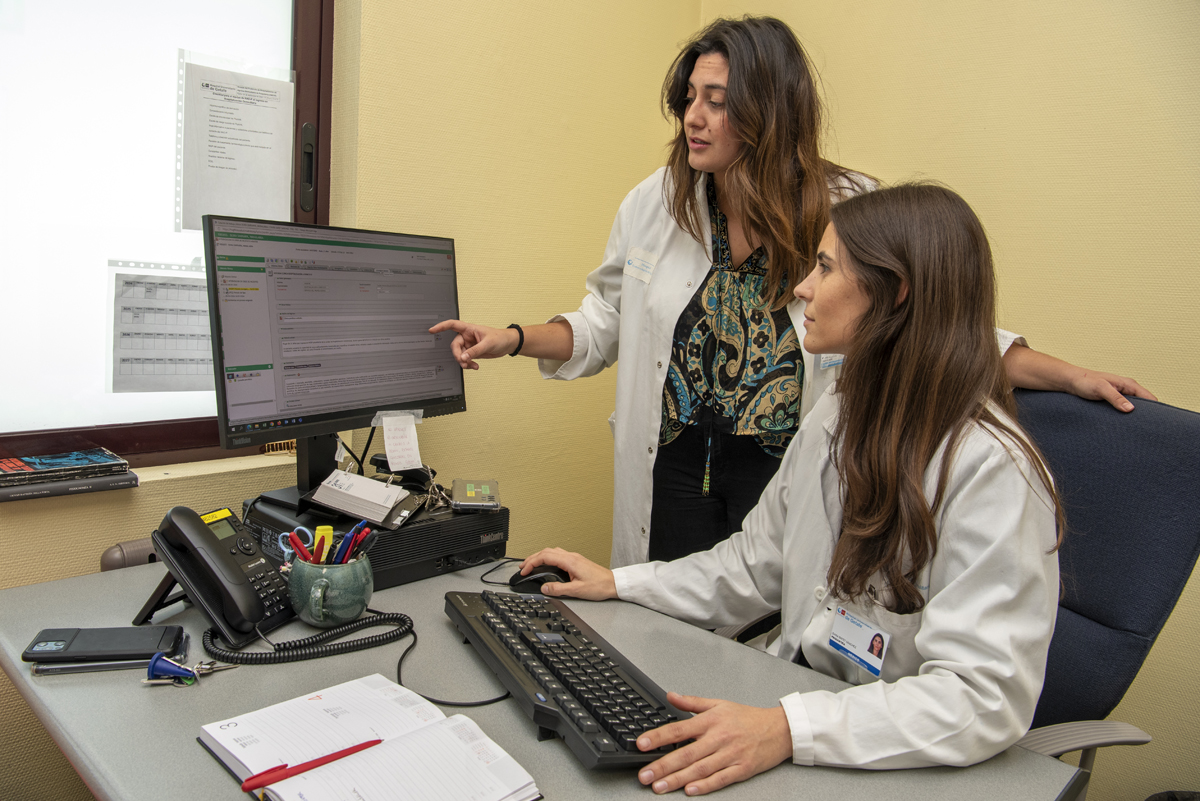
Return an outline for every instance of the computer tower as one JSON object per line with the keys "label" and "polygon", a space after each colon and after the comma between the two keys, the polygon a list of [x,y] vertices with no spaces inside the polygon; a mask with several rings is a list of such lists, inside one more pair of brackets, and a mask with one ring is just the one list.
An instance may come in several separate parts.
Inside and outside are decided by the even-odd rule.
{"label": "computer tower", "polygon": [[[505,557],[509,531],[509,510],[504,506],[497,513],[460,513],[445,507],[432,512],[421,511],[399,529],[383,531],[369,553],[376,591]],[[359,521],[345,516],[327,516],[306,512],[302,513],[256,499],[250,499],[243,503],[243,523],[265,553],[280,562],[284,557],[278,538],[300,525],[314,531],[317,525],[331,525],[336,535],[347,532]]]}

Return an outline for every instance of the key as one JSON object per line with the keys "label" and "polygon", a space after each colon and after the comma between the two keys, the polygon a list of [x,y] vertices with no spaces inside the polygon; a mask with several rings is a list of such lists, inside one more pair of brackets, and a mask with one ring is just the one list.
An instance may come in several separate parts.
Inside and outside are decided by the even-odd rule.
{"label": "key", "polygon": [[151,679],[147,678],[141,680],[143,684],[152,686],[159,685],[172,685],[180,687],[190,686],[195,683],[196,678],[178,677],[165,678]]}
{"label": "key", "polygon": [[218,671],[237,668],[238,664],[218,664],[213,660],[208,662],[200,662],[192,668],[193,672],[198,676],[207,675]]}

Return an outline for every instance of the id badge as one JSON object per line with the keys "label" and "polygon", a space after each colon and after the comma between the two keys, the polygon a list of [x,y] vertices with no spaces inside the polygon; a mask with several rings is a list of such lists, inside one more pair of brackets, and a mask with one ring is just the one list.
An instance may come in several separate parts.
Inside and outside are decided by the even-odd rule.
{"label": "id badge", "polygon": [[839,366],[843,364],[845,355],[828,353],[829,354],[821,354],[819,358],[819,368],[823,370]]}
{"label": "id badge", "polygon": [[637,247],[632,247],[628,250],[623,268],[623,273],[643,282],[649,284],[656,265],[657,255]]}
{"label": "id badge", "polygon": [[876,627],[868,621],[859,617],[839,606],[836,612],[829,643],[832,648],[853,663],[869,672],[876,677],[880,676],[883,662],[890,639],[890,635]]}

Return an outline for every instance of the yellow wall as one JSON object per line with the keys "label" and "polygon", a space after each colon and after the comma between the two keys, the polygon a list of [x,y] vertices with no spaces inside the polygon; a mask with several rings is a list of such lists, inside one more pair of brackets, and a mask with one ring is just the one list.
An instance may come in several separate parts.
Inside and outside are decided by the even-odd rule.
{"label": "yellow wall", "polygon": [[[599,263],[615,212],[625,194],[660,165],[671,130],[658,111],[658,91],[667,67],[699,18],[699,2],[666,2],[427,4],[362,1],[337,4],[334,83],[333,224],[455,238],[462,318],[500,327],[512,322],[536,323],[580,305],[585,275]],[[613,407],[615,373],[577,382],[542,381],[532,360],[502,358],[466,375],[467,413],[427,421],[418,428],[422,457],[443,477],[495,478],[512,516],[509,554],[523,555],[550,544],[562,545],[607,563],[610,545],[612,490],[612,442],[607,419]]]}
{"label": "yellow wall", "polygon": [[[847,2],[703,0],[702,19],[751,13],[776,15],[795,29],[821,73],[829,109],[828,148],[831,158],[889,181],[926,177],[947,183],[972,203],[988,230],[996,256],[1002,326],[1025,334],[1033,346],[1073,362],[1135,377],[1165,402],[1200,411],[1200,372],[1193,367],[1200,338],[1195,309],[1200,302],[1200,99],[1200,6],[1191,0],[1152,2],[937,0],[918,2]],[[1149,746],[1108,749],[1100,754],[1089,800],[1142,799],[1159,790],[1200,789],[1200,767],[1194,758],[1200,737],[1200,687],[1194,643],[1200,642],[1200,581],[1193,579],[1127,696],[1112,717],[1141,727],[1156,739]]]}

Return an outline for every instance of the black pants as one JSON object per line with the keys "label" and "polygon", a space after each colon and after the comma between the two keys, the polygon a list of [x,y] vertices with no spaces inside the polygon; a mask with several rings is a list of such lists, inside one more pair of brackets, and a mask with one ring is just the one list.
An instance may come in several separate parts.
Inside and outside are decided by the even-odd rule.
{"label": "black pants", "polygon": [[756,505],[763,490],[779,468],[781,460],[765,452],[752,436],[711,432],[714,438],[708,496],[702,493],[708,447],[706,441],[705,426],[688,425],[672,442],[659,448],[653,471],[653,493],[649,553],[649,559],[667,561],[710,548],[740,529],[744,517]]}

